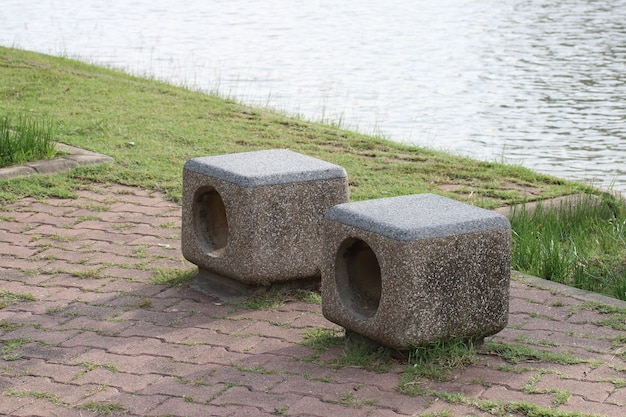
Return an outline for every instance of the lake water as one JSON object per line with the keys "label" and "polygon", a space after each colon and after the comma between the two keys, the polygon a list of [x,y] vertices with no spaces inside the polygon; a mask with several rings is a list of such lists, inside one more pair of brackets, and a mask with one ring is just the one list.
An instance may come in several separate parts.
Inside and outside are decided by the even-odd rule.
{"label": "lake water", "polygon": [[565,178],[582,180],[626,192],[626,0],[389,0],[263,0],[155,0],[113,1],[89,0],[2,0],[0,19],[0,44],[80,59],[240,99],[251,104],[267,106],[309,119],[329,121],[366,133],[381,134],[395,141],[428,146],[482,159],[514,163]]}

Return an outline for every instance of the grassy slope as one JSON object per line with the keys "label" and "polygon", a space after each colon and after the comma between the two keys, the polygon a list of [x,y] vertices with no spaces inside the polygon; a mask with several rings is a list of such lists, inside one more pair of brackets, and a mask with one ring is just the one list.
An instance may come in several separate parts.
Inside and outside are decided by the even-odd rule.
{"label": "grassy slope", "polygon": [[59,141],[109,155],[115,158],[114,165],[78,168],[69,173],[0,181],[0,201],[10,201],[25,195],[44,196],[48,195],[71,196],[75,187],[87,187],[94,182],[113,182],[159,190],[175,201],[181,200],[181,176],[183,163],[192,157],[275,148],[286,148],[341,165],[347,170],[350,180],[352,201],[413,193],[433,192],[487,208],[589,190],[585,185],[538,174],[522,167],[478,161],[417,147],[411,147],[333,127],[289,117],[263,109],[249,107],[234,101],[66,59],[0,47],[0,100],[3,112],[48,118],[56,125]]}

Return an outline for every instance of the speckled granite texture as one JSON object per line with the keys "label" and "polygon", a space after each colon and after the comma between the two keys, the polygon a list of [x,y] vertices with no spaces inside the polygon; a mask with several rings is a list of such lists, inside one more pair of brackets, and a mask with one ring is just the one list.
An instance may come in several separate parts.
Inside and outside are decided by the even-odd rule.
{"label": "speckled granite texture", "polygon": [[185,165],[183,173],[182,252],[187,260],[212,273],[247,284],[263,285],[318,276],[323,243],[321,223],[327,210],[331,207],[348,201],[348,181],[346,171],[339,166],[287,150],[280,149],[190,159]]}
{"label": "speckled granite texture", "polygon": [[511,244],[510,224],[504,216],[436,195],[422,194],[337,205],[329,210],[324,221],[325,248],[322,263],[322,306],[324,316],[329,320],[387,346],[403,349],[451,337],[478,339],[498,332],[506,326],[508,317]]}

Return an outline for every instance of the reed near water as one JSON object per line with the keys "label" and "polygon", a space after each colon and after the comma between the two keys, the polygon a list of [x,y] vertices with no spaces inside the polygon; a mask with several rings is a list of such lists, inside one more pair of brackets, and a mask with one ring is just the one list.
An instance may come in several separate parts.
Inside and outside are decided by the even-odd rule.
{"label": "reed near water", "polygon": [[13,118],[8,115],[0,116],[0,168],[17,165],[42,159],[48,159],[54,157],[56,153],[56,149],[54,141],[54,129],[52,123],[40,118],[34,119],[23,116]]}
{"label": "reed near water", "polygon": [[510,218],[513,231],[513,251],[512,256],[513,268],[525,273],[586,290],[608,295],[626,301],[626,211],[625,202],[622,197],[606,194],[599,199],[593,196],[588,196],[552,207],[540,204],[533,212],[524,208],[515,211]]}

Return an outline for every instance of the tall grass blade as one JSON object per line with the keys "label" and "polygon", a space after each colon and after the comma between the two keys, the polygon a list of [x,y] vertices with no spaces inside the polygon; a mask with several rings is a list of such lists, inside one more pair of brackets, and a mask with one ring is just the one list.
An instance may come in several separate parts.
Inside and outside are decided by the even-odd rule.
{"label": "tall grass blade", "polygon": [[52,158],[56,153],[56,149],[54,141],[54,130],[51,123],[45,120],[38,120],[27,118],[23,116],[18,117],[15,121],[8,115],[5,115],[0,118],[0,168],[21,164],[38,160]]}

